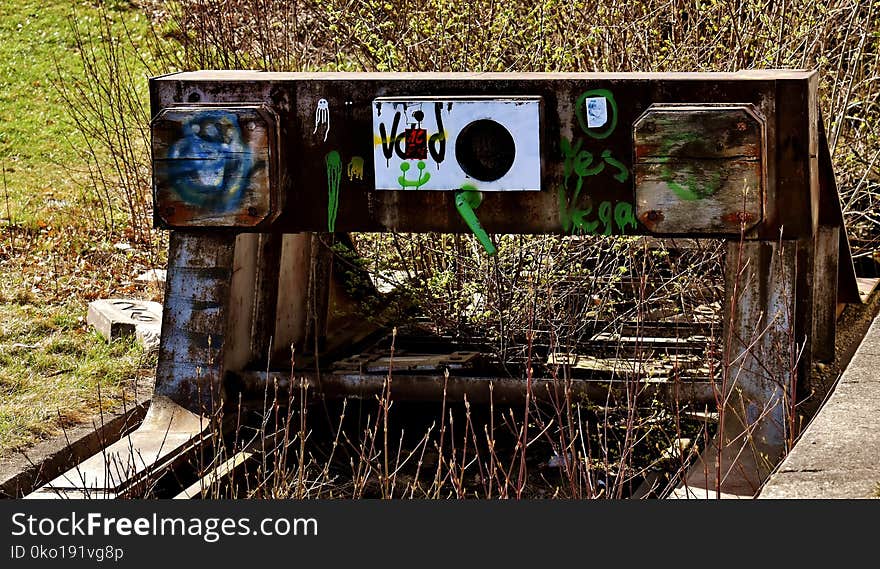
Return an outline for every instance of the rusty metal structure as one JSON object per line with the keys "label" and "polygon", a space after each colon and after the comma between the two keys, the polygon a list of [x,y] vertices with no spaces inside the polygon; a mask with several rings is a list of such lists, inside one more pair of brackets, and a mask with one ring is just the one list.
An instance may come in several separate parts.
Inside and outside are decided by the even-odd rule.
{"label": "rusty metal structure", "polygon": [[[724,493],[751,495],[785,451],[791,409],[813,363],[833,358],[837,303],[860,302],[829,154],[817,105],[816,71],[649,74],[495,74],[271,73],[240,71],[196,71],[157,77],[150,80],[155,224],[171,231],[164,313],[154,401],[140,434],[92,458],[81,476],[64,475],[36,494],[81,493],[83,488],[121,497],[136,481],[105,476],[108,453],[128,463],[170,464],[197,445],[219,403],[264,390],[267,382],[290,377],[290,346],[321,353],[327,328],[349,329],[351,322],[333,322],[327,305],[345,300],[315,249],[314,235],[385,231],[473,233],[490,256],[496,249],[490,234],[654,235],[728,239],[723,358],[732,370],[722,398],[730,416],[721,430],[723,463],[739,465],[716,482],[691,476],[690,487],[719,487]],[[380,391],[384,375],[368,376],[357,361],[324,375],[305,357],[297,359],[297,374],[330,396]],[[442,373],[422,371],[395,378],[395,396],[440,397]],[[452,372],[447,395],[486,399],[490,378]],[[525,381],[496,380],[495,397],[513,401],[525,391]],[[695,382],[678,396],[715,402],[718,386]],[[466,351],[436,357],[429,369],[451,369],[477,355]],[[608,391],[607,382],[572,381],[572,388],[587,395]],[[157,449],[147,442],[158,429],[171,441]],[[362,340],[366,334],[352,328],[345,341]],[[795,357],[779,346],[796,346]]]}

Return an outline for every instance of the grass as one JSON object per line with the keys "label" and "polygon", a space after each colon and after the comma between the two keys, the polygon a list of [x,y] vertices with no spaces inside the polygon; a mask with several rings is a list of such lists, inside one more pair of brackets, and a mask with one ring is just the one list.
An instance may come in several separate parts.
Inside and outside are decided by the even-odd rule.
{"label": "grass", "polygon": [[[0,457],[59,432],[60,428],[121,404],[125,388],[135,382],[147,383],[152,366],[142,350],[131,341],[106,342],[85,326],[87,303],[94,298],[124,296],[157,299],[158,290],[133,284],[133,276],[157,263],[149,248],[135,246],[126,250],[114,247],[114,243],[131,241],[125,231],[105,232],[95,218],[96,201],[90,188],[89,169],[82,157],[81,135],[65,107],[57,82],[75,80],[81,73],[81,60],[71,26],[72,17],[86,33],[103,24],[98,10],[92,3],[66,0],[0,0],[0,220],[0,409]],[[114,19],[110,26],[146,29],[146,18],[123,2],[115,2],[107,12]]]}
{"label": "grass", "polygon": [[41,306],[28,302],[22,304],[11,302],[0,305],[0,435],[0,458],[14,450],[32,444],[34,440],[59,433],[59,429],[87,420],[98,409],[111,409],[120,405],[124,396],[130,404],[136,384],[149,382],[146,366],[149,358],[135,342],[127,338],[107,342],[96,332],[85,325],[82,302],[73,301],[60,306]]}
{"label": "grass", "polygon": [[70,203],[70,186],[82,179],[82,173],[71,168],[76,162],[76,148],[70,143],[76,136],[75,126],[66,118],[60,98],[52,84],[57,69],[73,69],[78,59],[66,23],[71,3],[62,1],[42,2],[31,0],[1,0],[0,5],[0,118],[0,163],[3,167],[8,199],[2,213],[8,218],[31,225],[46,224]]}

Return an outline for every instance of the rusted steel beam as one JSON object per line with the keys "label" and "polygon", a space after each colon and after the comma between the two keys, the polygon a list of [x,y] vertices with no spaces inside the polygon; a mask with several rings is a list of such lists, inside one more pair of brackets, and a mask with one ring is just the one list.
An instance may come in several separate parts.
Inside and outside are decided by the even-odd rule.
{"label": "rusted steel beam", "polygon": [[796,337],[796,295],[801,293],[797,288],[796,260],[798,255],[798,241],[784,241],[777,243],[729,242],[725,263],[726,296],[725,300],[724,363],[722,367],[722,417],[719,432],[688,475],[685,484],[675,492],[678,497],[734,496],[752,497],[786,451],[792,435],[791,420],[799,366],[809,366],[809,361],[799,361],[798,356],[804,342]]}
{"label": "rusted steel beam", "polygon": [[[527,233],[644,234],[652,230],[636,217],[633,125],[652,105],[669,106],[685,102],[700,110],[715,105],[741,108],[755,121],[720,120],[714,132],[708,124],[702,138],[715,141],[738,140],[739,133],[756,133],[748,124],[761,123],[767,145],[757,154],[716,161],[700,155],[700,141],[672,141],[680,133],[667,121],[653,142],[673,150],[651,159],[675,161],[676,167],[657,174],[653,182],[672,189],[694,186],[694,211],[699,211],[701,200],[712,206],[713,187],[729,198],[743,183],[763,187],[763,205],[757,186],[747,198],[745,210],[726,197],[721,208],[705,207],[701,227],[666,222],[654,228],[662,235],[739,234],[739,221],[746,221],[747,238],[768,239],[805,237],[816,231],[817,191],[810,183],[816,176],[816,72],[782,71],[723,74],[405,74],[221,72],[201,71],[161,76],[150,81],[153,116],[178,108],[210,112],[227,105],[264,105],[278,116],[279,209],[254,224],[236,224],[240,231],[434,231],[468,233]],[[540,101],[539,128],[517,137],[512,147],[487,128],[458,145],[455,102],[467,101],[469,117],[483,96],[488,104],[515,96]],[[481,179],[483,170],[495,168],[520,155],[540,165],[539,191],[507,191]],[[486,156],[457,189],[421,190],[448,178],[448,169],[473,166],[466,153],[488,148]],[[154,160],[164,163],[185,129],[162,129],[169,141],[155,146]],[[396,173],[401,187],[393,190],[377,189],[377,168],[387,182],[388,168],[409,167]],[[157,225],[180,228],[184,223],[156,215]],[[226,205],[233,211],[245,200],[239,196]],[[156,188],[170,188],[173,182],[159,177]],[[157,191],[157,212],[162,211],[164,195]],[[217,219],[214,226],[229,226],[229,219]],[[509,189],[529,189],[511,180]],[[195,116],[180,121],[200,124]],[[700,184],[691,184],[689,171]],[[195,141],[204,147],[213,141]],[[756,219],[762,205],[763,220]]]}
{"label": "rusted steel beam", "polygon": [[167,397],[193,412],[210,414],[222,397],[222,381],[224,370],[224,357],[231,347],[226,344],[228,330],[235,238],[233,233],[218,231],[200,234],[176,231],[171,233],[162,329],[155,388],[156,395]]}
{"label": "rusted steel beam", "polygon": [[[820,120],[818,125],[820,130],[818,163],[819,167],[819,227],[835,229],[838,237],[837,255],[836,286],[838,302],[859,304],[863,302],[860,294],[842,208],[834,174],[830,151],[824,129],[824,123]],[[831,251],[831,245],[827,243],[819,246],[820,251]],[[834,273],[824,273],[823,277],[827,280],[833,278]]]}
{"label": "rusted steel beam", "polygon": [[[401,373],[392,375],[391,390],[393,399],[420,401],[439,401],[445,398],[450,401],[462,401],[466,398],[473,403],[521,404],[525,402],[528,385],[525,379],[453,375],[445,379],[442,374],[423,374]],[[574,399],[585,398],[595,401],[606,401],[609,393],[622,396],[635,387],[643,397],[657,397],[667,401],[681,400],[704,404],[716,402],[717,384],[709,381],[684,380],[680,381],[664,380],[631,381],[617,380],[566,380],[549,378],[532,378],[531,399],[541,401],[562,400],[567,388]],[[294,381],[305,380],[309,387],[328,397],[347,396],[365,398],[380,394],[385,387],[387,376],[352,373],[329,373],[319,374],[308,370],[293,374]],[[267,383],[271,386],[278,385],[278,394],[287,394],[291,373],[248,371],[234,374],[233,380],[246,392],[258,397],[262,401]]]}

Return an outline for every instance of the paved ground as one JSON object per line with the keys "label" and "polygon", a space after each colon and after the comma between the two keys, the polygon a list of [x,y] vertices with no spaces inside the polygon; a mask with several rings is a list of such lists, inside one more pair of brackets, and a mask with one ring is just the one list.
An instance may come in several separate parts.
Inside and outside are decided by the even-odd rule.
{"label": "paved ground", "polygon": [[880,316],[877,316],[829,399],[816,416],[793,449],[759,493],[758,498],[849,498],[853,499],[880,498]]}

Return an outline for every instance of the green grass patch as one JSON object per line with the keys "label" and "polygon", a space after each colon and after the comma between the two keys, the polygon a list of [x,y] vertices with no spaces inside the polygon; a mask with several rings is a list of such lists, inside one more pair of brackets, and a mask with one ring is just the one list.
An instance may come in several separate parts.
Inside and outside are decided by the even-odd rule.
{"label": "green grass patch", "polygon": [[[99,297],[156,295],[156,291],[139,290],[131,283],[133,276],[151,266],[160,266],[152,251],[140,249],[118,250],[112,244],[126,240],[125,234],[104,232],[97,220],[101,208],[91,185],[85,151],[87,144],[66,105],[62,88],[87,80],[76,38],[92,38],[89,47],[100,50],[111,42],[131,68],[143,73],[143,94],[147,87],[147,74],[131,46],[148,31],[148,19],[129,1],[106,2],[103,12],[97,4],[75,0],[0,0],[0,230],[0,367],[0,457],[58,432],[63,428],[120,406],[124,396],[134,398],[133,384],[149,385],[156,363],[131,340],[108,342],[84,325],[88,301]],[[98,141],[93,141],[99,157],[111,164],[111,158]],[[91,101],[78,99],[85,106]]]}
{"label": "green grass patch", "polygon": [[[95,35],[102,24],[97,8],[90,2],[62,0],[0,0],[0,193],[0,217],[31,227],[44,227],[48,225],[80,225],[84,221],[83,206],[90,202],[88,168],[82,156],[83,141],[66,107],[59,85],[82,77],[82,62],[76,47],[76,37],[71,24],[74,18],[83,33]],[[111,25],[122,38],[125,34],[123,25],[141,34],[148,26],[147,18],[125,2],[115,2],[108,13],[114,20]],[[134,54],[128,54],[134,66]]]}
{"label": "green grass patch", "polygon": [[59,432],[62,428],[85,420],[101,409],[108,410],[118,407],[125,396],[131,403],[136,382],[148,384],[155,361],[132,339],[108,341],[84,325],[85,306],[76,301],[60,306],[0,305],[0,440],[0,456]]}

